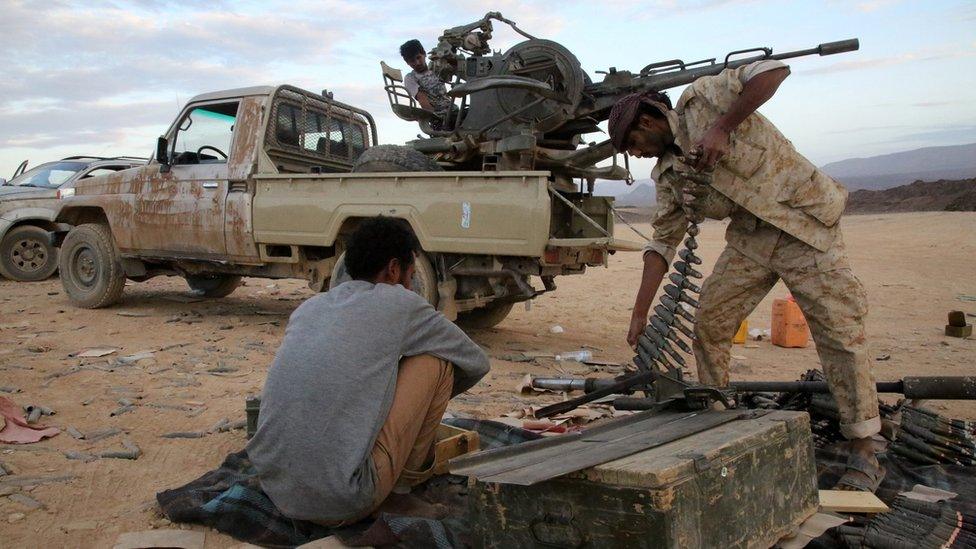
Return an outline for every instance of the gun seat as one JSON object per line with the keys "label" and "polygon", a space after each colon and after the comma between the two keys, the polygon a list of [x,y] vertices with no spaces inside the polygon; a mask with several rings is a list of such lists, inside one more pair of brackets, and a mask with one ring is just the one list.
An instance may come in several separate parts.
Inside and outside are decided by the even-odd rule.
{"label": "gun seat", "polygon": [[384,80],[384,89],[387,93],[392,112],[402,120],[414,122],[430,122],[437,119],[436,115],[419,107],[416,101],[409,94],[403,83],[402,71],[394,68],[381,61],[381,67]]}

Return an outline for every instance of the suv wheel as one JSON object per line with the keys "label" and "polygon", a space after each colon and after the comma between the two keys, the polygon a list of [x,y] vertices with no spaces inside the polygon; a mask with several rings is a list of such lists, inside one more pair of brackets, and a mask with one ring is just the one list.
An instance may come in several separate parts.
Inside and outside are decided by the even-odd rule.
{"label": "suv wheel", "polygon": [[30,225],[23,225],[10,230],[0,242],[0,274],[9,279],[20,281],[40,281],[48,278],[58,269],[58,256],[57,249],[51,245],[48,232],[39,227]]}
{"label": "suv wheel", "polygon": [[242,277],[237,275],[227,275],[213,274],[211,275],[188,275],[184,277],[188,285],[195,295],[208,298],[220,298],[228,296],[236,290],[242,283]]}
{"label": "suv wheel", "polygon": [[116,303],[121,297],[124,289],[125,277],[110,229],[104,224],[84,224],[75,227],[69,232],[61,247],[59,266],[62,285],[70,300],[77,306],[90,309],[106,307]]}

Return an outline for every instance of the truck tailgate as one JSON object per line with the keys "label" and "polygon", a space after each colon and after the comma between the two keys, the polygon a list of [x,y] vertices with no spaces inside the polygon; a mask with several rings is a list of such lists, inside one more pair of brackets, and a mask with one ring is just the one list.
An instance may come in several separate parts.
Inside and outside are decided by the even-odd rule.
{"label": "truck tailgate", "polygon": [[270,244],[331,246],[343,223],[350,218],[386,215],[404,218],[410,221],[424,249],[433,252],[508,255],[528,257],[541,257],[548,242],[551,205],[547,184],[548,172],[475,172],[405,173],[309,174],[266,175],[257,176],[253,212],[254,236],[258,243]]}

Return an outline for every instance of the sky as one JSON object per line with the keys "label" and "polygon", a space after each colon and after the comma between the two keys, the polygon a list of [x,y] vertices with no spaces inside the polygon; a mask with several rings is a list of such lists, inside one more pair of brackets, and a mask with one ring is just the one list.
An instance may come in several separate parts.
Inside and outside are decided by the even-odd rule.
{"label": "sky", "polygon": [[[417,126],[392,116],[383,90],[379,60],[404,68],[397,46],[409,38],[418,38],[430,49],[444,29],[477,20],[488,11],[499,11],[532,35],[558,41],[574,52],[592,78],[610,66],[637,71],[648,63],[679,58],[688,61],[720,56],[730,51],[767,45],[778,53],[854,37],[861,39],[859,52],[791,60],[791,74],[774,97],[760,109],[816,164],[931,146],[976,142],[976,1],[849,0],[771,1],[758,0],[442,1],[269,0],[264,2],[207,0],[118,0],[77,2],[0,0],[0,177],[8,177],[24,158],[33,165],[75,154],[146,156],[188,99],[199,93],[242,86],[287,83],[315,91],[332,90],[336,99],[368,109],[376,117],[381,143],[402,143],[417,136]],[[493,47],[504,50],[523,39],[496,21]],[[641,160],[631,164],[637,179],[648,177],[653,161]]]}

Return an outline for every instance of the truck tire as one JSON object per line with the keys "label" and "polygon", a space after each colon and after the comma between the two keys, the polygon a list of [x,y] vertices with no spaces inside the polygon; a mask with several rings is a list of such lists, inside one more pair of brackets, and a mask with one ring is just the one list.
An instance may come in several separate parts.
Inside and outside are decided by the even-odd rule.
{"label": "truck tire", "polygon": [[89,223],[74,227],[68,234],[61,247],[59,265],[61,283],[70,300],[78,307],[91,309],[107,307],[119,301],[124,289],[125,277],[110,229],[105,224]]}
{"label": "truck tire", "polygon": [[209,298],[223,298],[233,293],[242,284],[242,277],[237,275],[205,274],[201,275],[188,275],[184,276],[185,279],[192,292],[197,296]]}
{"label": "truck tire", "polygon": [[377,172],[419,172],[432,171],[439,172],[444,171],[436,162],[426,155],[409,147],[397,145],[376,145],[368,149],[356,159],[353,165],[352,172],[356,173]]}
{"label": "truck tire", "polygon": [[[436,309],[438,302],[437,275],[435,270],[426,254],[422,252],[417,255],[415,262],[415,272],[412,281],[412,290],[429,302]],[[342,283],[351,280],[346,270],[344,259],[345,251],[339,256],[333,269],[329,284],[330,290]]]}
{"label": "truck tire", "polygon": [[12,229],[0,240],[0,275],[15,281],[40,281],[48,278],[58,269],[58,249],[51,245],[48,232],[40,227],[29,225],[23,225]]}
{"label": "truck tire", "polygon": [[456,320],[456,324],[465,329],[486,329],[494,327],[503,321],[511,311],[514,306],[513,302],[491,302],[487,306],[477,308],[469,311],[459,312]]}

